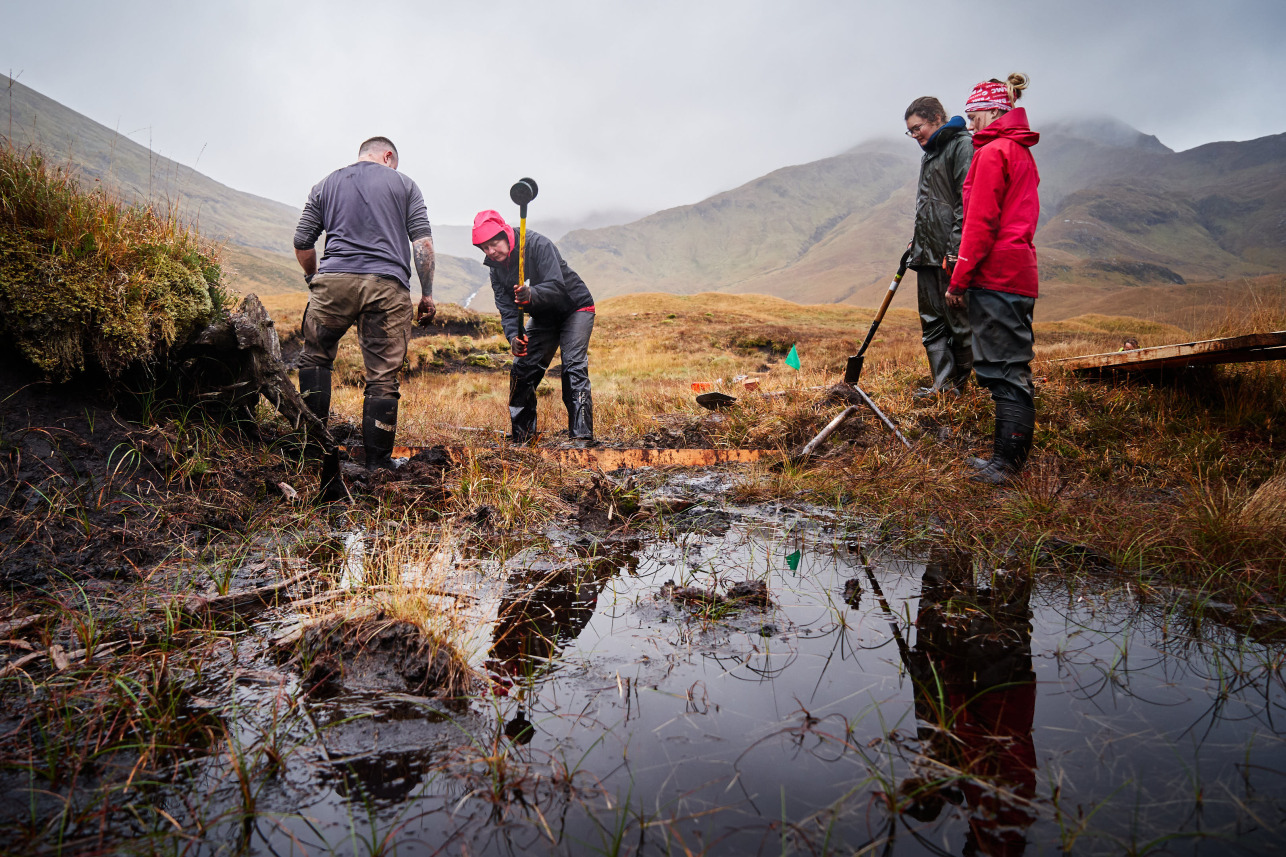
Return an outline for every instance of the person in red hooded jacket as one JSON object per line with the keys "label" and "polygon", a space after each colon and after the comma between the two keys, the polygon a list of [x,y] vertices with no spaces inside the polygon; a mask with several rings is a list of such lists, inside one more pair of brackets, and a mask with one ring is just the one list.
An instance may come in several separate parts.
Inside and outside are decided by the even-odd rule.
{"label": "person in red hooded jacket", "polygon": [[975,151],[963,188],[964,221],[960,247],[947,296],[948,306],[962,310],[967,303],[973,338],[974,371],[979,384],[990,390],[995,406],[995,432],[991,459],[969,459],[976,472],[971,479],[997,485],[1010,481],[1025,465],[1031,447],[1036,417],[1030,365],[1034,355],[1033,310],[1038,291],[1037,259],[1033,241],[1039,215],[1038,172],[1030,148],[1038,143],[1040,135],[1029,128],[1025,109],[1013,107],[1030,81],[1026,75],[1014,73],[1004,82],[995,79],[977,84],[965,104]]}
{"label": "person in red hooded jacket", "polygon": [[[580,446],[594,443],[592,395],[588,368],[588,347],[595,319],[594,299],[583,280],[564,261],[552,240],[530,230],[526,232],[524,283],[518,283],[518,255],[514,231],[496,211],[488,210],[475,215],[471,241],[484,253],[494,297],[514,359],[511,371],[510,410],[513,443],[531,442],[537,431],[537,389],[557,350],[561,350],[562,362],[561,382],[563,400],[568,413],[569,437]],[[523,311],[531,317],[524,330],[521,325]]]}

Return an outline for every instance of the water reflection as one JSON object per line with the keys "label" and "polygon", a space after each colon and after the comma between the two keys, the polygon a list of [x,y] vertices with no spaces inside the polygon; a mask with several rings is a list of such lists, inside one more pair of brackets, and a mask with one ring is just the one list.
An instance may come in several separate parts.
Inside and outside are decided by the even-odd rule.
{"label": "water reflection", "polygon": [[[572,559],[555,562],[540,560],[519,563],[510,571],[498,612],[489,653],[484,665],[500,694],[508,694],[516,688],[520,702],[533,681],[556,667],[557,656],[570,641],[575,640],[594,615],[602,592],[607,583],[623,571],[630,573],[638,569],[638,541],[615,545],[611,554],[600,553],[601,545],[574,545],[570,549]],[[514,720],[505,729],[506,733],[526,744],[534,734],[534,726],[527,720],[520,705]]]}
{"label": "water reflection", "polygon": [[1038,819],[1032,803],[1036,796],[1036,754],[1033,739],[1036,687],[1031,650],[1032,630],[1030,601],[1033,583],[1030,574],[994,572],[982,586],[977,582],[968,556],[941,550],[933,552],[925,565],[915,629],[915,642],[905,657],[915,690],[914,707],[922,753],[938,765],[926,765],[926,772],[903,782],[900,791],[911,803],[908,813],[924,822],[936,818],[945,801],[966,804],[969,826],[964,854],[1019,855],[1026,850],[1026,830]]}

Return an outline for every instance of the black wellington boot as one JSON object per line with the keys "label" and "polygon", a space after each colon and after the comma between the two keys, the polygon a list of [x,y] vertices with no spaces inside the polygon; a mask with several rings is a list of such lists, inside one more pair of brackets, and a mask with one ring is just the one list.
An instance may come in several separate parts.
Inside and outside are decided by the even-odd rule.
{"label": "black wellington boot", "polygon": [[994,453],[988,465],[970,477],[974,481],[997,485],[1008,483],[1025,465],[1031,448],[1034,431],[1035,410],[1010,402],[997,402],[996,407],[996,433]]}
{"label": "black wellington boot", "polygon": [[366,466],[369,471],[378,468],[392,469],[391,456],[394,444],[398,410],[398,398],[369,398],[364,399],[363,418],[363,440]]}
{"label": "black wellington boot", "polygon": [[593,407],[590,391],[582,390],[571,394],[571,406],[568,410],[569,428],[569,438],[578,446],[594,446]]}
{"label": "black wellington boot", "polygon": [[964,391],[972,374],[973,358],[971,346],[952,349],[954,374],[951,385],[960,392]]}
{"label": "black wellington boot", "polygon": [[330,369],[309,366],[300,368],[298,372],[300,395],[309,409],[324,425],[328,425],[331,397],[332,373]]}
{"label": "black wellington boot", "polygon": [[913,398],[921,400],[934,398],[943,393],[960,395],[954,384],[955,368],[953,354],[945,344],[936,344],[930,349],[926,349],[926,354],[933,379],[931,386],[919,388],[913,392]]}

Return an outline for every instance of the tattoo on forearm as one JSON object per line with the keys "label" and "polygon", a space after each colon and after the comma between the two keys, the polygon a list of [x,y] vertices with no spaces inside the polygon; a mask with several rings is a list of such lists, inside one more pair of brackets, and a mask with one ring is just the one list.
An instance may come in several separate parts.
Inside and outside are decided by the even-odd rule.
{"label": "tattoo on forearm", "polygon": [[422,296],[432,296],[433,283],[436,262],[434,249],[431,237],[414,242],[413,247],[414,259],[422,290]]}

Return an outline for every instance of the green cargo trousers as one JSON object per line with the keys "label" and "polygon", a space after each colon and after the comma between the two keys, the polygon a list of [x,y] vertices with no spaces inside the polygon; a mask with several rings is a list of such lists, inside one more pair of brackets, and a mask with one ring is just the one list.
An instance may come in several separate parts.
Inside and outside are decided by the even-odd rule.
{"label": "green cargo trousers", "polygon": [[408,288],[395,279],[386,276],[342,273],[315,274],[310,287],[310,297],[302,323],[304,346],[298,366],[332,369],[340,339],[356,322],[365,370],[365,397],[370,398],[399,398],[399,374],[405,360],[413,317],[413,305]]}

